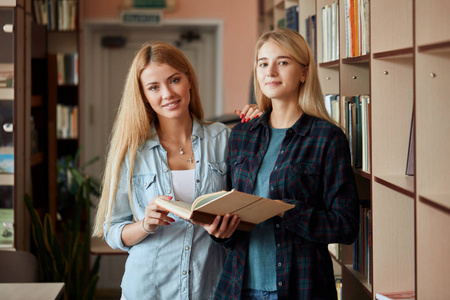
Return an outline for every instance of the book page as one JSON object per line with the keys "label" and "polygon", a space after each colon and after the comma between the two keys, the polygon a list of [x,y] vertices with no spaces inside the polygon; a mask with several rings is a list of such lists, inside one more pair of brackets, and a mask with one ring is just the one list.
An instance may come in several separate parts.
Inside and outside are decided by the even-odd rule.
{"label": "book page", "polygon": [[222,190],[223,191],[220,191],[208,194],[203,195],[198,197],[192,204],[192,211],[210,202],[219,198],[224,195],[228,194],[230,192],[226,191]]}
{"label": "book page", "polygon": [[157,198],[154,202],[156,205],[169,211],[175,214],[184,219],[190,219],[191,215],[191,204],[186,202],[180,201],[168,201],[161,199]]}

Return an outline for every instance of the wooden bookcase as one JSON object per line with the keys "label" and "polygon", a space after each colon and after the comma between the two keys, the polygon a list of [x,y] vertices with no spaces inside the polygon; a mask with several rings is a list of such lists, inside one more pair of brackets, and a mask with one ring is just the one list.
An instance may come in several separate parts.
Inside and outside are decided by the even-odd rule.
{"label": "wooden bookcase", "polygon": [[447,230],[450,226],[450,187],[448,177],[450,145],[449,133],[450,129],[450,122],[446,113],[450,108],[450,103],[447,96],[450,92],[450,31],[450,21],[448,17],[450,10],[450,3],[446,1],[431,0],[427,1],[420,1],[416,0],[414,10],[414,23],[415,85],[416,149],[416,179],[415,183],[416,223],[416,293],[417,299],[447,299],[449,294],[448,288],[450,281],[450,264],[448,258],[450,251],[450,241]]}
{"label": "wooden bookcase", "polygon": [[[79,22],[77,18],[76,23],[76,28],[68,30],[61,30],[55,29],[47,31],[47,86],[48,98],[47,103],[48,125],[48,155],[49,177],[48,185],[49,193],[49,211],[51,216],[56,220],[57,208],[57,185],[58,175],[57,173],[58,161],[69,155],[74,157],[79,147],[80,120],[79,111],[80,102],[79,97],[79,84],[65,81],[61,82],[59,78],[64,77],[64,69],[57,65],[63,62],[57,57],[62,54],[64,55],[76,53],[79,54]],[[78,129],[75,135],[69,133],[64,136],[58,134],[60,119],[60,115],[58,115],[58,105],[64,105],[78,108],[78,113],[72,114]],[[72,68],[79,74],[79,55]],[[79,5],[77,8],[77,16],[79,16]]]}
{"label": "wooden bookcase", "polygon": [[[322,55],[322,7],[332,4],[333,0],[321,0],[275,1],[266,0],[260,22],[261,31],[277,27],[280,19],[285,17],[281,10],[295,4],[299,6],[299,32],[305,36],[305,18],[311,14],[316,14],[317,52],[317,66],[324,94],[338,94],[340,98],[366,94],[370,96],[371,110],[369,118],[369,170],[354,169],[361,200],[369,200],[372,221],[371,232],[372,248],[370,252],[369,277],[353,269],[352,262],[355,254],[351,246],[341,246],[340,258],[332,255],[336,263],[336,273],[342,276],[342,299],[376,299],[376,293],[406,291],[416,291],[416,299],[448,299],[450,265],[446,258],[450,250],[450,239],[446,238],[446,228],[450,228],[450,188],[447,171],[450,167],[450,140],[448,136],[450,121],[446,116],[450,108],[450,103],[447,99],[450,92],[450,31],[450,21],[447,16],[450,11],[450,2],[435,0],[429,1],[411,0],[390,1],[386,0],[370,1],[369,53],[347,58],[345,35],[345,0],[339,1],[339,59],[323,62]],[[406,169],[411,131],[413,139],[411,148],[415,172],[413,176],[406,175]],[[342,111],[344,107],[341,102],[341,122],[344,122]]]}

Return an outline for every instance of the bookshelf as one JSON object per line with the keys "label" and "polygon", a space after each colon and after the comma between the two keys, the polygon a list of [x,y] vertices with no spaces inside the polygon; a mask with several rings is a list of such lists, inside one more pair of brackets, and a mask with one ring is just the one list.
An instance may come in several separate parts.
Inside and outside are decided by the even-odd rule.
{"label": "bookshelf", "polygon": [[24,46],[30,42],[29,38],[31,18],[25,1],[17,0],[3,1],[0,5],[0,41],[2,45],[0,52],[0,60],[2,76],[0,92],[1,138],[0,152],[2,156],[2,171],[0,175],[1,196],[0,221],[1,236],[0,240],[0,250],[25,250],[29,245],[28,221],[26,215],[23,199],[25,193],[31,193],[30,166],[32,162],[40,160],[31,158],[30,130],[31,126],[31,96],[29,76],[30,72],[31,50]]}
{"label": "bookshelf", "polygon": [[450,65],[450,33],[445,29],[450,27],[450,21],[447,17],[450,10],[450,4],[445,1],[438,1],[434,0],[425,2],[416,0],[414,9],[415,13],[414,34],[415,78],[416,156],[416,191],[415,195],[416,211],[416,293],[417,299],[428,299],[432,294],[434,299],[448,299],[448,290],[450,267],[447,256],[450,251],[450,240],[446,238],[446,230],[450,225],[450,189],[447,172],[450,165],[448,154],[450,150],[450,141],[447,137],[450,129],[450,123],[446,114],[450,106],[446,98],[450,90],[448,83],[450,79],[448,69]]}
{"label": "bookshelf", "polygon": [[[445,231],[450,225],[450,188],[446,172],[450,167],[450,141],[447,137],[450,130],[450,122],[447,116],[450,106],[446,96],[450,93],[450,75],[447,71],[450,67],[450,33],[446,29],[450,27],[450,3],[437,0],[428,1],[400,0],[352,1],[365,7],[370,4],[366,26],[363,30],[370,33],[367,43],[358,55],[349,55],[347,18],[350,0],[338,0],[339,22],[339,58],[325,59],[323,34],[330,31],[323,22],[322,8],[333,5],[334,0],[299,0],[292,1],[264,1],[264,22],[260,22],[262,30],[278,27],[279,20],[283,18],[280,7],[299,5],[299,32],[305,37],[307,33],[306,19],[314,13],[316,17],[316,53],[319,76],[324,94],[340,95],[340,122],[345,125],[345,108],[342,98],[368,94],[370,98],[370,108],[367,121],[369,166],[367,170],[354,168],[361,204],[369,205],[371,217],[371,248],[366,252],[369,257],[365,272],[354,270],[355,250],[352,246],[332,245],[332,256],[336,264],[336,273],[342,275],[342,299],[376,299],[376,293],[407,291],[416,291],[416,299],[447,299],[450,269],[446,258],[450,252],[450,242]],[[412,135],[415,141],[411,146],[415,176],[405,175],[410,141],[411,125],[414,118]]]}
{"label": "bookshelf", "polygon": [[[36,21],[46,28],[47,32],[46,54],[47,70],[47,95],[48,137],[47,145],[48,147],[48,166],[49,170],[48,191],[49,212],[53,219],[56,220],[57,208],[57,184],[58,176],[57,171],[58,161],[69,155],[74,157],[79,147],[78,131],[79,117],[79,89],[78,78],[73,77],[75,73],[78,75],[79,34],[78,25],[79,10],[78,1],[68,1],[64,4],[70,3],[71,11],[70,16],[66,11],[56,24],[50,25],[48,20],[36,15],[36,9],[34,12]],[[52,10],[50,14],[57,14],[56,10]],[[60,1],[59,6],[66,1]],[[70,22],[64,20],[70,20]]]}

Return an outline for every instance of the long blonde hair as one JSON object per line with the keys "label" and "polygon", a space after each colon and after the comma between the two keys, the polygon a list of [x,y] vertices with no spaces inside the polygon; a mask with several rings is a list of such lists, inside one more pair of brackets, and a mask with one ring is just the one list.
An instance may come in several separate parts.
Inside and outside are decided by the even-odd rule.
{"label": "long blonde hair", "polygon": [[306,41],[298,32],[284,28],[280,28],[275,30],[265,32],[258,40],[255,49],[254,72],[254,82],[255,98],[258,105],[261,110],[266,111],[272,108],[272,104],[271,99],[264,95],[259,85],[256,74],[258,63],[258,55],[262,45],[269,41],[273,41],[286,51],[287,51],[292,58],[300,64],[308,68],[305,83],[299,86],[298,104],[302,111],[309,115],[323,119],[335,125],[340,126],[336,121],[329,116],[324,103],[322,91],[318,76],[317,69],[312,51]]}
{"label": "long blonde hair", "polygon": [[129,155],[129,183],[128,200],[133,211],[131,196],[131,180],[133,171],[134,161],[138,147],[151,137],[151,126],[159,122],[156,114],[149,104],[144,94],[140,79],[142,71],[151,63],[166,64],[187,75],[190,82],[190,99],[189,110],[192,117],[203,124],[203,110],[198,89],[198,81],[194,69],[182,52],[172,45],[162,42],[144,43],[133,60],[127,75],[123,93],[111,134],[107,155],[103,181],[102,191],[93,230],[93,236],[103,236],[103,225],[106,220],[110,225],[112,206],[115,198],[120,168],[128,151]]}

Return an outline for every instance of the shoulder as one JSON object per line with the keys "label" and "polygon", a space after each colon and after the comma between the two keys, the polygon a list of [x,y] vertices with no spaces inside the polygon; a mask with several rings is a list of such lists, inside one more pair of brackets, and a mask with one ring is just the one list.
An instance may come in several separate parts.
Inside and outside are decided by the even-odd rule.
{"label": "shoulder", "polygon": [[314,136],[319,136],[325,138],[332,139],[346,139],[346,136],[343,130],[339,127],[323,119],[316,117],[312,117],[311,115],[311,129],[310,134]]}
{"label": "shoulder", "polygon": [[205,136],[205,138],[213,139],[225,136],[228,138],[229,135],[231,130],[229,127],[219,122],[213,122],[215,123],[201,124],[202,128]]}

